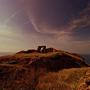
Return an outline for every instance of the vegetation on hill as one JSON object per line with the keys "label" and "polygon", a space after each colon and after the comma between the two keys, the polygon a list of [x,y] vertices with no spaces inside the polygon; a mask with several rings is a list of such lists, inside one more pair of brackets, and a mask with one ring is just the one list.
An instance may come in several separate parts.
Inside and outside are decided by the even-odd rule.
{"label": "vegetation on hill", "polygon": [[[84,89],[89,87],[88,86],[84,88],[82,84],[80,84],[81,80],[81,78],[85,76],[88,71],[90,71],[89,65],[85,63],[84,59],[81,56],[66,52],[62,51],[54,51],[56,52],[41,53],[37,52],[23,53],[17,53],[13,55],[6,56],[0,57],[0,90],[78,90],[80,89],[80,85],[82,85],[82,90],[86,90]],[[50,48],[49,50],[51,50]]]}

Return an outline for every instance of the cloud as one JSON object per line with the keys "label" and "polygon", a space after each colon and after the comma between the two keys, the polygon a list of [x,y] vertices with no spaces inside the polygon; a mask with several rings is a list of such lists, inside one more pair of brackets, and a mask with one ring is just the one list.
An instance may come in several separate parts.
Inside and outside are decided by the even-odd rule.
{"label": "cloud", "polygon": [[[0,28],[0,43],[2,43],[0,46],[1,47],[0,50],[2,49],[3,50],[7,49],[7,44],[8,46],[8,51],[11,50],[15,51],[18,50],[26,49],[31,48],[36,48],[36,44],[37,46],[39,45],[46,44],[47,46],[54,47],[60,49],[75,51],[84,52],[90,51],[89,48],[90,42],[90,7],[89,0],[70,0],[70,2],[69,2],[66,0],[17,0],[19,1],[12,0],[8,1],[2,0],[4,3],[4,5],[0,6],[0,11],[2,11],[0,14],[1,18],[1,22],[0,26],[2,23],[2,21],[5,21],[7,25],[7,27],[5,27],[3,26],[2,32]],[[4,19],[2,19],[2,16],[4,16]],[[21,3],[18,2],[21,1]],[[12,3],[9,3],[10,1]],[[3,9],[3,10],[1,9],[2,7]],[[20,12],[17,11],[21,10],[20,11]],[[12,44],[12,48],[11,46]],[[4,7],[6,8],[3,8]],[[8,18],[9,17],[11,18]]]}
{"label": "cloud", "polygon": [[9,22],[14,18],[15,18],[15,16],[21,11],[16,11],[10,15],[7,19],[6,18],[4,22],[3,22],[5,25]]}
{"label": "cloud", "polygon": [[53,33],[53,30],[59,30],[59,31],[65,28],[66,29],[65,27],[68,27],[68,24],[73,20],[71,19],[74,15],[75,18],[76,16],[83,8],[80,7],[84,6],[85,8],[86,4],[85,0],[71,1],[71,3],[70,3],[65,0],[56,0],[55,2],[51,0],[26,0],[25,2],[26,4],[28,15],[31,19],[31,20],[35,27],[37,27],[39,31],[40,30],[42,32],[46,32],[51,30]]}
{"label": "cloud", "polygon": [[79,13],[79,17],[72,20],[71,25],[72,29],[70,30],[72,30],[71,35],[74,39],[75,41],[75,39],[78,40],[86,40],[86,41],[90,40],[90,4],[89,2],[88,6]]}
{"label": "cloud", "polygon": [[90,41],[71,41],[71,42],[68,47],[67,50],[71,51],[71,52],[75,51],[73,52],[79,53],[86,54],[84,53],[89,54],[90,54],[90,47],[89,49],[90,45]]}
{"label": "cloud", "polygon": [[68,37],[67,36],[71,39],[76,40],[74,39],[79,40],[80,40],[81,37],[81,40],[83,36],[84,41],[88,36],[88,39],[90,35],[87,35],[88,32],[90,28],[90,4],[89,0],[82,0],[74,1],[76,0],[68,2],[66,1],[68,0],[55,0],[57,1],[49,0],[27,0],[22,2],[25,2],[23,3],[28,17],[32,24],[34,28],[37,32],[47,34],[49,33],[53,35],[54,36],[59,36],[56,38],[59,38],[63,36],[64,36]]}
{"label": "cloud", "polygon": [[72,21],[72,25],[75,25],[77,29],[78,28],[80,27],[81,28],[85,27],[90,26],[90,5],[89,5],[79,13],[78,18],[76,18]]}
{"label": "cloud", "polygon": [[[0,41],[5,40],[11,40],[15,41],[16,39],[16,41],[20,39],[20,37],[22,34],[20,28],[10,26],[4,25],[0,25]],[[17,30],[18,30],[18,31],[17,32]],[[20,34],[21,34],[21,35],[20,36]]]}

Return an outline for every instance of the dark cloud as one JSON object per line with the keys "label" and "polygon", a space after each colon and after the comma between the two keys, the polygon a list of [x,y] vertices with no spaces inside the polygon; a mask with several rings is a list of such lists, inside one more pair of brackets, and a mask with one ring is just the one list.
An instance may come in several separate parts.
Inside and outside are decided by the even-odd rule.
{"label": "dark cloud", "polygon": [[53,32],[53,30],[59,30],[66,29],[69,25],[72,20],[73,16],[74,18],[78,17],[78,14],[85,8],[86,8],[88,1],[89,0],[72,0],[74,1],[70,0],[69,1],[65,0],[54,0],[56,1],[52,0],[26,0],[26,4],[28,11],[30,18],[31,16],[32,22],[33,22],[35,27],[38,27],[35,29],[37,29],[42,32],[49,31],[49,32]]}
{"label": "dark cloud", "polygon": [[73,33],[72,31],[72,36],[74,40],[79,41],[90,41],[90,27],[83,27],[85,28],[80,28],[76,29]]}
{"label": "dark cloud", "polygon": [[56,34],[58,36],[57,34],[59,34],[59,37],[63,35],[69,35],[71,39],[76,40],[89,40],[90,38],[90,30],[89,32],[90,26],[90,1],[88,0],[68,0],[70,1],[64,0],[54,0],[56,1],[52,0],[28,0],[24,1],[25,8],[27,12],[27,14],[29,18],[30,19],[33,26],[37,32],[44,33],[54,33],[50,35],[52,35]]}
{"label": "dark cloud", "polygon": [[86,40],[87,41],[88,40],[89,42],[90,38],[90,3],[88,3],[88,6],[84,9],[82,9],[84,10],[79,13],[79,18],[74,19],[72,23],[72,26],[76,26],[72,29],[72,33],[71,33],[73,38],[77,40]]}

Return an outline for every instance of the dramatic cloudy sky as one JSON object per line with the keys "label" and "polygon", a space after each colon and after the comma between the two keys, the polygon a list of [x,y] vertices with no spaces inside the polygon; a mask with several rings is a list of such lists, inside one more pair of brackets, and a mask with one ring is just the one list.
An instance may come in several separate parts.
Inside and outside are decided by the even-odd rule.
{"label": "dramatic cloudy sky", "polygon": [[66,50],[71,52],[82,53],[89,53],[90,55],[90,0],[0,0],[0,51],[5,52],[15,52],[21,50],[26,50],[30,48],[35,48],[39,45],[46,45],[50,47],[54,47],[59,49]]}

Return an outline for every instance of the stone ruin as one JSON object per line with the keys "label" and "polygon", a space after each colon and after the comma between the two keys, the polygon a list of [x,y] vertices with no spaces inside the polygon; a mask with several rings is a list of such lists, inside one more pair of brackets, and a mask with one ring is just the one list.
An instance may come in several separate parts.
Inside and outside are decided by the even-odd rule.
{"label": "stone ruin", "polygon": [[46,46],[38,46],[37,52],[38,51],[40,53],[46,53]]}
{"label": "stone ruin", "polygon": [[37,52],[42,53],[54,52],[58,51],[56,49],[52,48],[46,48],[46,46],[38,46],[37,51]]}
{"label": "stone ruin", "polygon": [[16,54],[26,53],[24,54],[32,53],[36,53],[37,52],[42,53],[55,52],[59,51],[53,48],[46,48],[46,46],[38,46],[37,50],[32,49],[25,51],[21,51]]}

